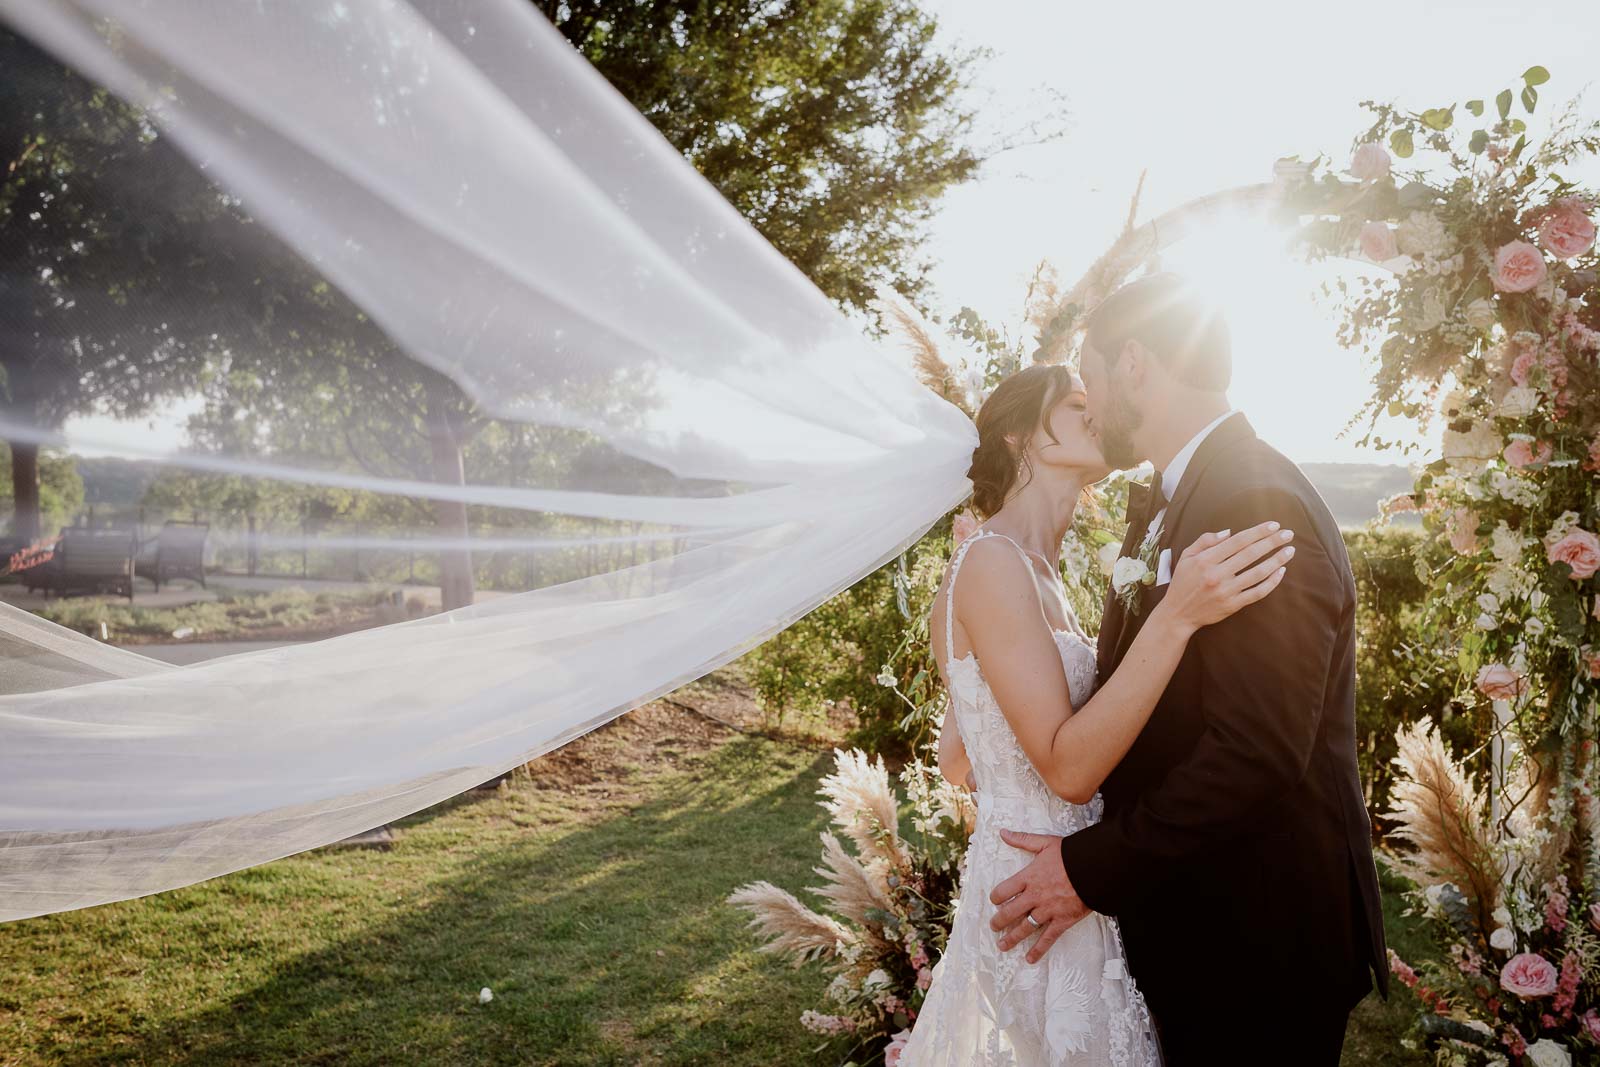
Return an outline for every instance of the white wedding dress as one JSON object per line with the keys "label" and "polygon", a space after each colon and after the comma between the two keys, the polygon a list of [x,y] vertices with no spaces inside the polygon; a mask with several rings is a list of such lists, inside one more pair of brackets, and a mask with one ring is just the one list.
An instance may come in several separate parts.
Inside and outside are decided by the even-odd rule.
{"label": "white wedding dress", "polygon": [[[1099,821],[1102,805],[1098,797],[1088,805],[1074,805],[1053,794],[1030,763],[993,696],[973,652],[957,660],[954,654],[952,604],[956,573],[973,542],[1002,535],[980,530],[961,544],[951,564],[946,601],[946,668],[957,727],[974,769],[978,817],[962,872],[959,903],[947,949],[934,969],[932,982],[898,1067],[1030,1067],[1050,1065],[1081,1067],[1151,1067],[1161,1062],[1148,1011],[1124,964],[1120,934],[1114,919],[1093,913],[1069,929],[1034,966],[1025,962],[1026,943],[1003,953],[989,921],[996,909],[988,898],[994,886],[1023,869],[1033,856],[1003,843],[1001,829],[1065,836]],[[1075,708],[1093,695],[1096,681],[1096,648],[1080,631],[1054,631]]]}

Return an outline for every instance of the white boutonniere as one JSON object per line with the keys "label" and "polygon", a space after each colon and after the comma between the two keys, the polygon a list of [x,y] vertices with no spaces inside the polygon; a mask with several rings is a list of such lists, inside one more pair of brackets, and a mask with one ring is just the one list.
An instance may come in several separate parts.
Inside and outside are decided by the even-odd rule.
{"label": "white boutonniere", "polygon": [[1156,562],[1159,554],[1160,524],[1153,524],[1141,543],[1136,556],[1120,556],[1113,566],[1111,580],[1113,591],[1121,602],[1126,613],[1136,616],[1140,613],[1140,591],[1145,587],[1153,585],[1157,579]]}

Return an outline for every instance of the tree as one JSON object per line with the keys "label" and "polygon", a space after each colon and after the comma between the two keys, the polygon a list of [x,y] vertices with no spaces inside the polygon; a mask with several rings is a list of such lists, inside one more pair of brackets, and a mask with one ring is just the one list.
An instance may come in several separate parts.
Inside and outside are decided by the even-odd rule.
{"label": "tree", "polygon": [[976,53],[941,52],[934,43],[936,22],[909,0],[622,0],[535,0],[535,6],[777,248],[835,300],[864,309],[880,281],[908,293],[920,290],[929,265],[914,260],[920,229],[945,189],[973,177],[982,159],[972,145],[973,115],[957,103]]}
{"label": "tree", "polygon": [[[140,112],[78,76],[16,34],[0,28],[0,244],[0,385],[0,418],[39,431],[57,430],[70,415],[96,411],[127,417],[145,412],[158,400],[191,384],[206,355],[199,328],[179,337],[168,326],[177,303],[191,325],[215,278],[206,272],[184,269],[190,259],[176,254],[191,225],[228,214],[226,201],[155,132]],[[40,536],[40,458],[35,439],[10,440],[14,536],[30,542]],[[172,204],[194,212],[189,218],[155,206]]]}

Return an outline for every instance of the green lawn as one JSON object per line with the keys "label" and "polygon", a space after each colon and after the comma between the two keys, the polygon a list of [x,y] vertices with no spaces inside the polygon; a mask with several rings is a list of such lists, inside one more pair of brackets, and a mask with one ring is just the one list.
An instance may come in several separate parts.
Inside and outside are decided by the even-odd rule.
{"label": "green lawn", "polygon": [[355,628],[403,618],[404,614],[388,607],[389,593],[381,589],[357,593],[314,593],[293,587],[271,592],[223,592],[216,601],[203,601],[175,607],[149,607],[106,596],[78,596],[57,598],[33,610],[36,615],[71,629],[99,636],[101,623],[106,624],[107,640],[122,644],[169,640],[174,631],[189,629],[196,640],[225,641],[275,638],[288,640],[300,635]]}
{"label": "green lawn", "polygon": [[[819,1003],[820,977],[757,952],[741,916],[722,901],[737,884],[763,877],[792,889],[811,884],[823,814],[813,791],[832,760],[819,749],[722,732],[705,744],[669,727],[606,751],[604,735],[558,777],[515,780],[500,792],[439,807],[409,820],[391,852],[341,851],[300,856],[162,896],[0,926],[0,1063],[271,1064],[838,1064],[847,1050],[801,1031],[797,1014]],[[1401,1063],[1399,1043],[1410,1009],[1364,1005],[1345,1063]],[[482,986],[493,988],[493,1003],[477,1003]]]}

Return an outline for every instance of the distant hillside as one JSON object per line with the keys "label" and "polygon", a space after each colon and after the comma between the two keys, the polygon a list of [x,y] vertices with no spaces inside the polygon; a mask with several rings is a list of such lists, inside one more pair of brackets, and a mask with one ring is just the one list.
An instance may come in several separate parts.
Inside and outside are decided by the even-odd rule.
{"label": "distant hillside", "polygon": [[[1301,466],[1328,505],[1341,526],[1360,526],[1377,516],[1379,501],[1411,489],[1412,479],[1406,468],[1398,465],[1339,463],[1308,463]],[[103,457],[91,458],[77,457],[77,466],[84,483],[86,503],[124,507],[136,506],[148,486],[162,468],[161,463]]]}
{"label": "distant hillside", "polygon": [[1410,491],[1414,480],[1406,467],[1395,465],[1340,463],[1307,463],[1300,466],[1324,499],[1341,526],[1360,526],[1377,516],[1379,502],[1394,495]]}

